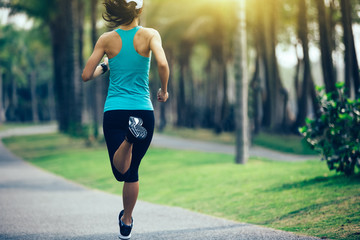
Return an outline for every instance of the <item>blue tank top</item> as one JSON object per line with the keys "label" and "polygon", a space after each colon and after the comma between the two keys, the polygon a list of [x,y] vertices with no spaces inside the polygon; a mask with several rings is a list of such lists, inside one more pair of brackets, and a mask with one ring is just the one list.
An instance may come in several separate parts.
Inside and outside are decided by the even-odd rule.
{"label": "blue tank top", "polygon": [[110,75],[110,80],[107,97],[104,108],[104,112],[112,110],[154,110],[150,99],[149,82],[149,73],[151,57],[145,57],[136,52],[133,42],[135,34],[142,27],[138,26],[130,30],[123,30],[119,29],[115,30],[120,36],[122,41],[122,47],[120,52],[113,58],[109,59]]}

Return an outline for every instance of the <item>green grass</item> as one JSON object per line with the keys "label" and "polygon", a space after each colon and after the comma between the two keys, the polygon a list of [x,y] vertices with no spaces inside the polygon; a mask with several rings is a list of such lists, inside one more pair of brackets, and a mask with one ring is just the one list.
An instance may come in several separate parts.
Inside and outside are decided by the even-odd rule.
{"label": "green grass", "polygon": [[311,149],[302,136],[292,135],[285,135],[273,134],[262,132],[261,133],[260,133],[254,138],[253,143],[256,145],[261,146],[279,151],[284,152],[296,154],[311,155],[318,155],[318,152],[315,151]]}
{"label": "green grass", "polygon": [[[145,157],[140,168],[140,199],[156,203],[182,207],[207,214],[243,222],[252,223],[307,235],[337,239],[358,239],[360,232],[360,176],[346,177],[329,171],[325,163],[318,161],[297,162],[293,163],[271,161],[263,159],[250,159],[246,165],[234,165],[233,155],[213,154],[152,148]],[[106,149],[102,146],[94,148],[86,148],[84,141],[75,140],[59,134],[33,136],[11,138],[3,140],[9,149],[23,158],[36,165],[92,188],[96,188],[117,194],[121,194],[121,185],[115,181],[112,175]]]}
{"label": "green grass", "polygon": [[[253,144],[264,147],[283,152],[296,154],[309,155],[317,155],[318,153],[309,147],[304,140],[302,136],[293,135],[277,134],[262,132],[255,136],[253,140]],[[226,133],[217,134],[213,131],[206,129],[196,129],[196,130],[188,128],[176,128],[168,127],[162,132],[167,135],[185,138],[189,138],[197,140],[214,142],[235,145],[235,137],[233,133],[224,132]],[[196,134],[193,132],[196,131]]]}

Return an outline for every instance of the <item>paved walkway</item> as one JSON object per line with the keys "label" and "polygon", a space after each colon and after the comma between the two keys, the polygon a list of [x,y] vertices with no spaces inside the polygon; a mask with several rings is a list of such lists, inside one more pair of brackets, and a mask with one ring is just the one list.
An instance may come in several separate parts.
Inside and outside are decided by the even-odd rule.
{"label": "paved walkway", "polygon": [[[5,149],[0,141],[0,239],[43,240],[61,239],[88,240],[117,239],[118,228],[117,223],[117,214],[121,210],[122,200],[120,196],[110,194],[95,190],[91,190],[44,171],[21,160]],[[196,213],[179,208],[162,206],[139,201],[135,209],[134,218],[133,240],[188,240],[192,239],[203,240],[222,239],[226,240],[239,239],[316,239],[309,237],[300,236],[285,232],[243,223],[235,222]]]}
{"label": "paved walkway", "polygon": [[[167,148],[183,150],[188,150],[201,151],[213,153],[221,153],[235,155],[235,147],[231,145],[227,145],[223,144],[207,142],[185,139],[163,135],[155,134],[154,138],[152,142],[152,146],[164,147]],[[284,161],[290,161],[288,162],[297,161],[304,161],[308,160],[319,159],[319,156],[308,156],[284,153],[256,146],[252,146],[250,149],[250,156],[257,157],[263,157],[271,160]]]}
{"label": "paved walkway", "polygon": [[[159,134],[155,134],[152,142],[152,146],[183,150],[190,150],[207,152],[214,153],[222,153],[234,155],[235,153],[235,147],[230,145],[192,140],[168,136]],[[303,161],[317,159],[321,158],[318,156],[308,156],[284,153],[257,146],[252,146],[250,149],[250,155],[254,157],[262,157],[273,160],[282,161]],[[52,133],[57,131],[56,125],[46,125],[42,126],[28,127],[14,129],[10,129],[6,131],[0,132],[0,138],[8,136],[21,135],[30,135],[36,133]]]}

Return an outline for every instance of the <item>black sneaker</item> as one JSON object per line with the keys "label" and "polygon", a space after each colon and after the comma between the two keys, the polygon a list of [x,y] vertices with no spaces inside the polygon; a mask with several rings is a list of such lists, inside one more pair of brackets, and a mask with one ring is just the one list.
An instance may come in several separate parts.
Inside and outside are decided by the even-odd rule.
{"label": "black sneaker", "polygon": [[129,128],[128,126],[129,131],[127,135],[127,140],[131,143],[135,142],[137,140],[142,140],[146,138],[147,134],[147,130],[142,126],[143,122],[144,121],[140,118],[131,116],[129,118]]}
{"label": "black sneaker", "polygon": [[119,239],[126,240],[131,238],[131,232],[133,225],[133,219],[130,220],[132,220],[131,225],[125,225],[121,219],[124,213],[124,210],[122,210],[119,215],[119,224],[120,230]]}

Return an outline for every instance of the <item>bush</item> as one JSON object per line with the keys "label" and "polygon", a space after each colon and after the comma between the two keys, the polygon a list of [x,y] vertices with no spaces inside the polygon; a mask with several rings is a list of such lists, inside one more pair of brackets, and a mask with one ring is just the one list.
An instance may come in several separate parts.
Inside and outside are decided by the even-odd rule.
{"label": "bush", "polygon": [[336,83],[337,91],[326,94],[323,87],[317,87],[318,94],[318,99],[320,103],[320,111],[319,116],[314,119],[306,119],[306,125],[299,129],[313,149],[320,151],[322,155],[322,159],[326,161],[330,170],[334,170],[350,175],[354,173],[356,164],[359,169],[360,167],[360,99],[353,100],[346,98],[344,92],[345,88],[343,83]]}

